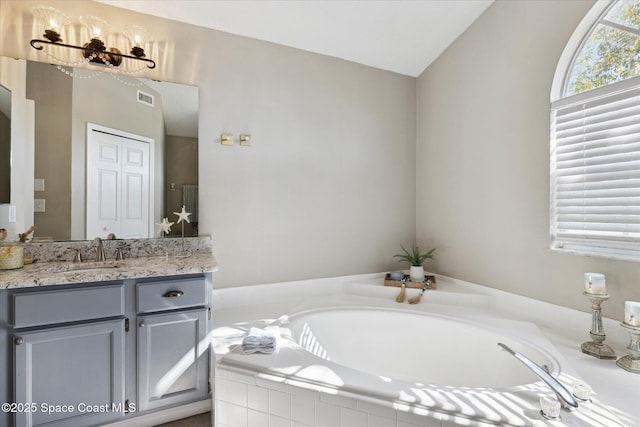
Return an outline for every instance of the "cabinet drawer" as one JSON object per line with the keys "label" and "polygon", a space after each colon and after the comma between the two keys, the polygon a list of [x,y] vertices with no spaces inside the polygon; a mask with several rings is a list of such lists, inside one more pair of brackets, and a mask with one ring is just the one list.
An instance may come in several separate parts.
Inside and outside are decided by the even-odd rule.
{"label": "cabinet drawer", "polygon": [[124,286],[121,282],[116,284],[62,289],[41,290],[30,292],[13,293],[13,324],[15,328],[19,328],[78,321],[120,316],[124,316]]}
{"label": "cabinet drawer", "polygon": [[183,308],[201,306],[207,304],[205,285],[205,281],[203,277],[167,280],[139,283],[136,286],[137,300],[137,313],[144,313],[155,312]]}

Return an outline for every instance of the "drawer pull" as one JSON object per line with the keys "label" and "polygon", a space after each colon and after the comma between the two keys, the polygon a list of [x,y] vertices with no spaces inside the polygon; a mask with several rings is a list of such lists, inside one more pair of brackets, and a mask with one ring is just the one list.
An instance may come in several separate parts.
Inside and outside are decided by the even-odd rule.
{"label": "drawer pull", "polygon": [[180,297],[184,295],[184,292],[177,290],[171,290],[173,291],[169,291],[164,294],[163,297],[169,298],[173,298]]}
{"label": "drawer pull", "polygon": [[24,343],[24,339],[21,337],[16,337],[14,341],[15,344],[18,345],[22,345]]}

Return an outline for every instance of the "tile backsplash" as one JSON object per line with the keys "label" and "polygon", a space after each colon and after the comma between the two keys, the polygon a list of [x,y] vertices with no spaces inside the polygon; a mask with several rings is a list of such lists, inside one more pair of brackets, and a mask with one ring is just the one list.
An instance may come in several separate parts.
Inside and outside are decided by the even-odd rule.
{"label": "tile backsplash", "polygon": [[[102,240],[107,258],[114,259],[117,249],[121,248],[125,258],[147,257],[169,255],[174,255],[184,252],[197,253],[201,252],[212,253],[212,242],[210,236],[200,236],[196,237],[172,238],[128,239]],[[24,244],[24,258],[31,258],[35,262],[72,261],[77,250],[81,252],[83,259],[88,260],[95,257],[95,250],[92,246],[92,241],[67,241],[63,242],[29,243]]]}

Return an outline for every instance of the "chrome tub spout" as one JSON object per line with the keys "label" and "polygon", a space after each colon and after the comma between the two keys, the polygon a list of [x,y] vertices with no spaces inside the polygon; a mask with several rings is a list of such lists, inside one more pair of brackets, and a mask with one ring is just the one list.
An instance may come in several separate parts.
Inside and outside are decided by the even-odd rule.
{"label": "chrome tub spout", "polygon": [[525,356],[513,350],[503,343],[498,343],[498,347],[502,350],[506,351],[512,355],[526,366],[540,378],[553,391],[564,409],[570,410],[574,410],[578,408],[578,403],[571,392],[555,378],[545,369],[534,362]]}

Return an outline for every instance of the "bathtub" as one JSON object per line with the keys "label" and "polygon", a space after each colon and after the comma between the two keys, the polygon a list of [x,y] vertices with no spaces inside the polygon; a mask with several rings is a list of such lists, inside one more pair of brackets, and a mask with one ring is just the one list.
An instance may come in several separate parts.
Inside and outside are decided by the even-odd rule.
{"label": "bathtub", "polygon": [[301,347],[315,355],[343,366],[392,379],[439,386],[463,387],[500,388],[524,385],[535,382],[539,379],[512,357],[497,350],[497,342],[505,342],[517,351],[523,353],[540,365],[547,365],[556,376],[559,372],[559,364],[550,354],[535,344],[510,337],[496,331],[457,319],[421,313],[414,313],[398,310],[368,308],[341,308],[316,310],[292,316],[287,320],[293,338]]}
{"label": "bathtub", "polygon": [[[569,387],[578,377],[564,372],[559,355],[536,326],[530,323],[493,318],[473,319],[440,315],[414,310],[398,310],[385,307],[327,307],[283,315],[266,328],[279,333],[278,350],[275,354],[242,355],[237,346],[219,360],[216,367],[215,394],[217,427],[305,426],[314,427],[402,427],[485,426],[490,425],[511,426],[566,425],[547,421],[539,413],[540,396],[553,397],[553,392],[510,354],[498,350],[497,343],[502,342],[541,365],[546,365],[554,376]],[[592,426],[618,426],[622,424],[594,399],[573,412],[563,412],[562,416],[567,425]]]}

